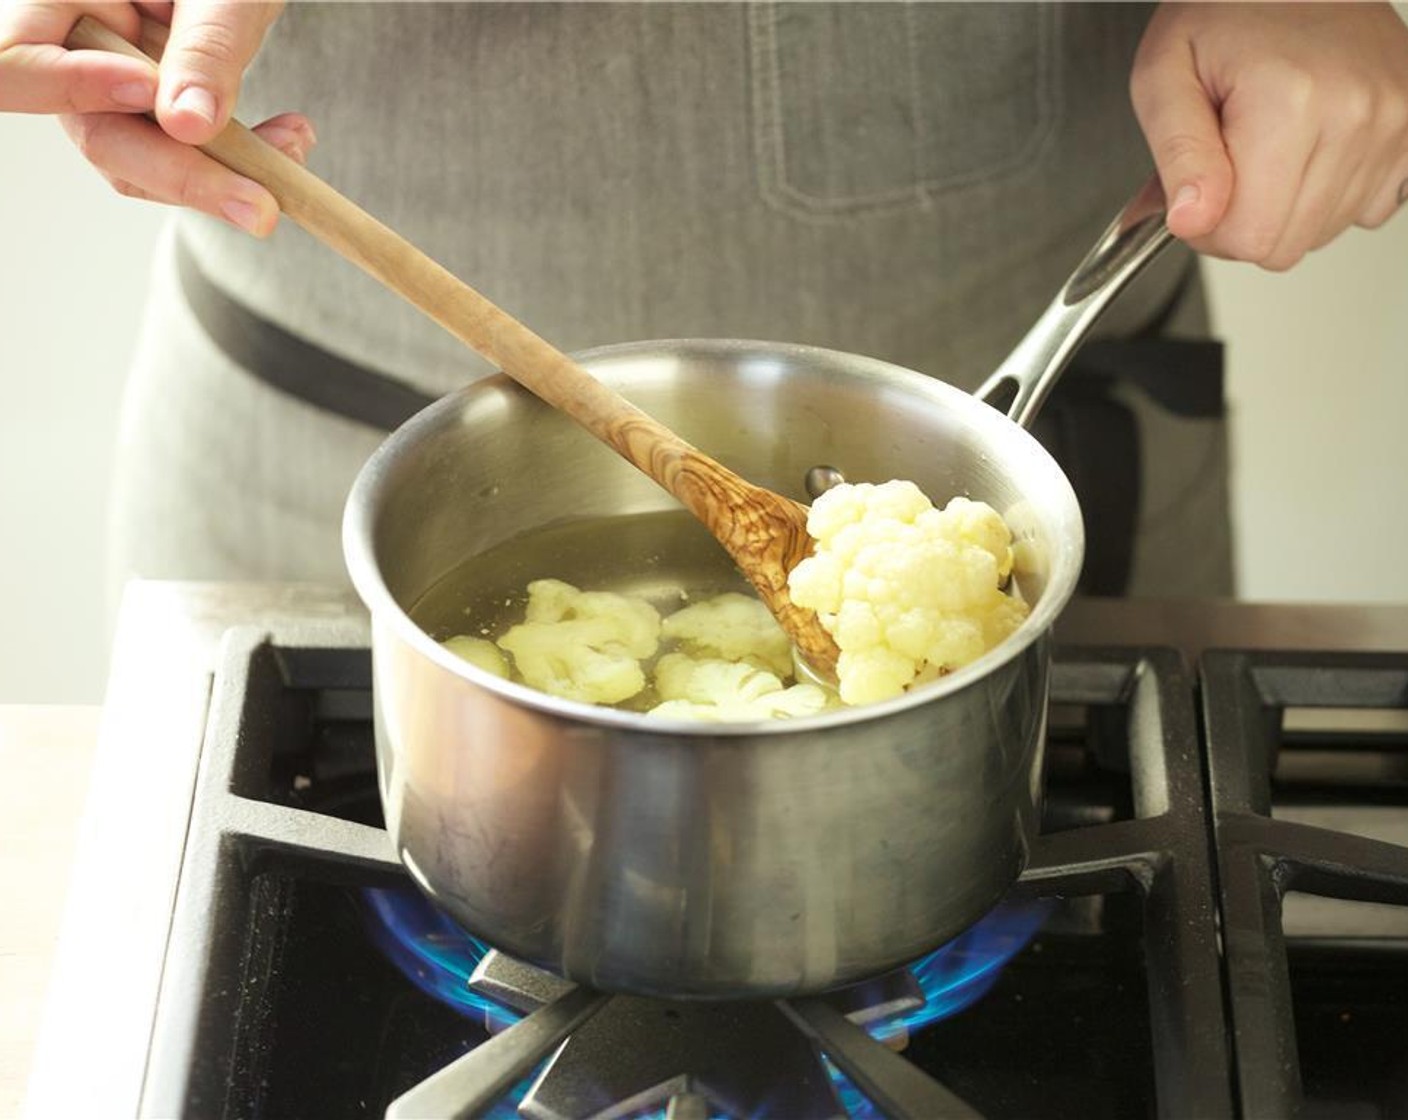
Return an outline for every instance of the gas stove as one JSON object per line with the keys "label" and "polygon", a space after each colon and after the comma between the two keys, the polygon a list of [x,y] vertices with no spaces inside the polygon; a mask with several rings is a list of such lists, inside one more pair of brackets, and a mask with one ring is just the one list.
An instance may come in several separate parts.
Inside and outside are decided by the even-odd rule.
{"label": "gas stove", "polygon": [[379,826],[366,621],[350,597],[319,588],[135,584],[123,609],[90,808],[29,1100],[30,1114],[258,1117],[691,1117],[1408,1116],[1408,651],[1408,611],[1186,603],[1075,602],[1057,629],[1042,838],[1011,897],[958,940],[909,967],[821,997],[751,1003],[677,1003],[595,993],[496,952],[449,922],[414,891]]}

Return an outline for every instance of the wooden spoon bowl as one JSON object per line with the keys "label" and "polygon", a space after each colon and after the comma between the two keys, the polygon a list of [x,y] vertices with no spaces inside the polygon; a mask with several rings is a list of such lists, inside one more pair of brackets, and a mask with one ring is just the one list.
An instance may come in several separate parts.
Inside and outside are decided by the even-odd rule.
{"label": "wooden spoon bowl", "polygon": [[[290,219],[423,312],[551,406],[563,412],[676,497],[723,546],[810,665],[825,676],[834,677],[838,648],[812,611],[795,606],[788,595],[787,575],[811,550],[806,507],[739,477],[599,382],[568,357],[291,158],[268,145],[235,120],[201,150],[269,190]],[[79,19],[66,44],[73,49],[109,50],[156,64],[151,57],[90,16]],[[155,34],[143,42],[160,42]]]}

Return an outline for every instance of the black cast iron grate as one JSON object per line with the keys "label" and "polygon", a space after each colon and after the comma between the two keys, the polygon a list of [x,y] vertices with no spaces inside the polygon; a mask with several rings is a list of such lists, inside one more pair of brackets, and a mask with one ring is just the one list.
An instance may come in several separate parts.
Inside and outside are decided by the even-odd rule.
{"label": "black cast iron grate", "polygon": [[[466,1115],[488,1108],[487,1094],[529,1072],[548,1049],[537,1015],[495,1037],[404,984],[356,931],[346,888],[404,884],[376,806],[369,651],[330,644],[315,625],[293,632],[231,631],[215,679],[143,1092],[142,1114],[220,1116],[383,1115],[391,1102],[452,1079],[471,1095],[435,1103],[435,1113]],[[904,1058],[886,1050],[821,999],[788,1001],[781,1008],[888,1116],[1229,1116],[1234,1113],[1228,1030],[1221,988],[1203,773],[1192,681],[1177,653],[1158,649],[1058,650],[1053,675],[1053,728],[1043,835],[1015,892],[1098,914],[1099,937],[1048,931],[975,1009],[914,1037]],[[542,1009],[557,1024],[600,1009],[602,997],[577,989]],[[1030,1021],[1034,1043],[1010,1034]],[[505,1050],[516,1057],[512,1070],[494,1064]]]}
{"label": "black cast iron grate", "polygon": [[[1219,894],[1239,1105],[1245,1117],[1327,1114],[1377,1117],[1408,1115],[1408,950],[1400,938],[1359,937],[1326,945],[1307,938],[1290,946],[1283,927],[1283,907],[1290,892],[1408,907],[1408,847],[1332,827],[1340,821],[1373,819],[1361,811],[1347,818],[1338,802],[1359,805],[1370,798],[1400,821],[1408,821],[1408,739],[1400,730],[1297,733],[1286,716],[1291,710],[1408,710],[1408,655],[1217,651],[1203,655],[1200,674],[1220,890]],[[1378,780],[1340,795],[1323,785],[1312,799],[1281,789],[1295,754],[1307,741],[1329,757],[1328,768],[1348,787],[1355,783],[1356,760],[1379,756]],[[1334,1053],[1326,1068],[1308,1070],[1298,1040]],[[1297,814],[1281,804],[1296,800]]]}

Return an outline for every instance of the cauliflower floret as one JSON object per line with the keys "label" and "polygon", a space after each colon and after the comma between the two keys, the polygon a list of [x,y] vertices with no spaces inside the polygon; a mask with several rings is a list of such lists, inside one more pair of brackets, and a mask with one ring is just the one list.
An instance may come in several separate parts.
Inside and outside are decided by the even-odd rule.
{"label": "cauliflower floret", "polygon": [[899,694],[913,681],[916,674],[916,661],[882,645],[878,645],[858,651],[842,650],[836,664],[842,700],[849,705],[863,704],[887,699]]}
{"label": "cauliflower floret", "polygon": [[610,592],[584,592],[562,581],[549,579],[530,582],[525,622],[515,626],[497,640],[498,646],[512,654],[518,672],[529,686],[562,698],[598,704],[617,704],[639,693],[646,684],[640,661],[656,653],[660,630],[660,615],[648,601]]}
{"label": "cauliflower floret", "polygon": [[1006,524],[993,508],[987,504],[956,496],[940,511],[935,509],[934,514],[943,524],[943,530],[955,541],[975,546],[990,555],[996,562],[998,578],[1005,580],[1012,570],[1013,556],[1011,534]]}
{"label": "cauliflower floret", "polygon": [[710,657],[728,661],[744,661],[770,671],[783,678],[791,676],[793,671],[792,647],[788,637],[760,599],[735,592],[727,592],[675,612],[663,619],[661,637],[679,642],[685,651],[699,657]]}
{"label": "cauliflower floret", "polygon": [[815,610],[841,651],[837,666],[841,699],[848,704],[869,703],[898,695],[913,683],[927,681],[972,661],[1007,637],[1026,618],[1028,606],[1000,589],[1013,566],[1011,534],[999,514],[986,504],[959,497],[938,511],[914,483],[899,480],[878,484],[842,484],[821,495],[811,507],[807,529],[817,542],[814,555],[800,562],[789,576],[789,591],[795,604]]}
{"label": "cauliflower floret", "polygon": [[826,691],[813,684],[797,684],[785,688],[779,676],[745,662],[733,662],[712,658],[697,659],[676,651],[662,657],[655,669],[655,688],[662,701],[647,713],[655,716],[716,722],[764,720],[802,716],[822,711],[831,704]]}
{"label": "cauliflower floret", "polygon": [[441,642],[445,649],[466,661],[488,672],[503,678],[508,678],[510,674],[508,663],[502,652],[489,640],[468,635],[456,635]]}
{"label": "cauliflower floret", "polygon": [[731,662],[716,658],[696,658],[684,653],[676,652],[661,656],[655,670],[656,693],[664,700],[680,699],[710,703],[722,698],[749,701],[781,688],[781,682],[774,674],[743,662]]}

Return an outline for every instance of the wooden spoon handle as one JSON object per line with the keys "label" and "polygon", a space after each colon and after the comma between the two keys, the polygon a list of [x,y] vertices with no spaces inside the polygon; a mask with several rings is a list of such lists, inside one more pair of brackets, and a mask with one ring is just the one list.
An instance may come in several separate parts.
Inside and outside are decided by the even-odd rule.
{"label": "wooden spoon handle", "polygon": [[[283,213],[315,237],[416,306],[526,388],[574,420],[668,490],[717,533],[719,516],[756,489],[585,372],[578,364],[293,159],[264,142],[238,121],[232,120],[222,132],[200,149],[236,172],[264,186],[273,194]],[[155,64],[151,57],[90,16],[79,19],[67,41],[70,48],[112,51]]]}

